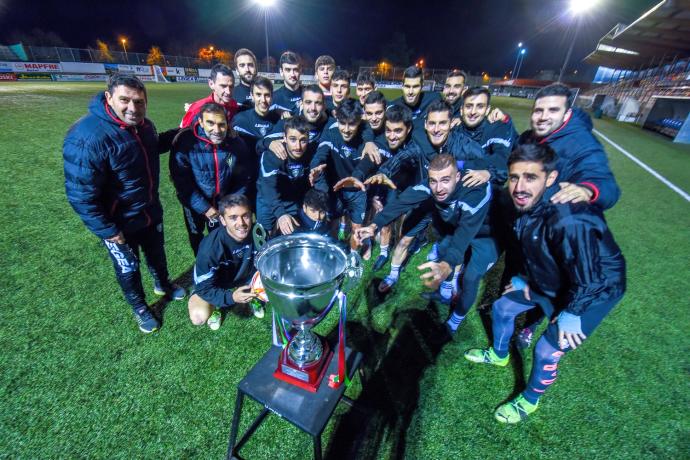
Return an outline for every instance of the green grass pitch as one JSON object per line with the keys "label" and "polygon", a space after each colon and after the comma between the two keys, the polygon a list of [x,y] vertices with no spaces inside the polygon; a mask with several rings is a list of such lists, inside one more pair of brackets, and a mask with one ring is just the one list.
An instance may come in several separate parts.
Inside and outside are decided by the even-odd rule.
{"label": "green grass pitch", "polygon": [[[190,325],[184,301],[168,304],[161,332],[147,336],[140,333],[119,290],[106,251],[83,226],[64,198],[61,145],[68,127],[86,111],[87,103],[101,84],[4,83],[0,85],[1,124],[0,165],[3,217],[0,223],[2,324],[0,335],[0,456],[12,458],[219,458],[225,455],[237,383],[269,347],[270,315],[260,321],[243,312],[231,313],[218,332]],[[415,266],[424,259],[424,250],[411,261],[394,293],[380,303],[367,286],[371,280],[384,274],[365,271],[364,284],[350,295],[349,344],[365,354],[364,378],[357,378],[346,393],[372,410],[368,416],[341,406],[323,433],[326,458],[362,458],[366,459],[535,458],[689,458],[689,342],[690,204],[604,142],[624,196],[606,217],[628,261],[628,291],[625,298],[581,349],[563,359],[558,382],[545,394],[538,412],[520,426],[503,426],[492,419],[495,407],[522,389],[532,361],[530,352],[514,356],[509,367],[498,369],[475,368],[461,357],[465,348],[487,344],[487,308],[497,293],[496,272],[488,278],[478,303],[453,341],[439,352],[427,344],[430,335],[447,314],[447,309],[426,306],[419,296],[420,288]],[[690,149],[632,126],[596,119],[595,127],[685,190],[690,190]],[[310,459],[311,439],[281,419],[270,415],[241,453],[248,459]],[[164,206],[167,256],[173,278],[187,274],[193,264],[180,209],[167,176],[167,154],[162,161],[161,198]],[[179,124],[184,103],[209,94],[206,85],[149,84],[149,116],[161,131]],[[493,104],[512,114],[520,131],[527,127],[530,101],[496,98]],[[333,335],[338,320],[333,312],[317,331]],[[241,429],[260,408],[247,401]],[[150,277],[144,274],[150,301],[154,300]]]}

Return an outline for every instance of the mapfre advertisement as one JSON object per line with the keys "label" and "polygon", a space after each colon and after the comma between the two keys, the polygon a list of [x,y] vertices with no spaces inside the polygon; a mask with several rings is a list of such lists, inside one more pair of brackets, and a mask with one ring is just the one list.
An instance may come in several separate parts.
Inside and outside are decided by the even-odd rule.
{"label": "mapfre advertisement", "polygon": [[20,62],[0,62],[0,72],[6,72],[29,73],[35,72],[39,73],[52,72],[61,72],[62,68],[61,64],[57,63]]}

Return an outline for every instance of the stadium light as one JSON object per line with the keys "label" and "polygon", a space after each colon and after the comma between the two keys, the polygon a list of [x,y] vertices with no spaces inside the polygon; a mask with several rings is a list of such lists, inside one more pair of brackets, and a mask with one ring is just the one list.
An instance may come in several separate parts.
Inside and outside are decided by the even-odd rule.
{"label": "stadium light", "polygon": [[519,42],[518,45],[518,51],[515,63],[513,68],[510,74],[512,79],[513,78],[516,72],[518,64],[518,62],[521,56],[521,51],[523,47],[523,42]]}
{"label": "stadium light", "polygon": [[515,73],[512,77],[513,79],[517,79],[519,75],[524,59],[524,57],[526,53],[526,48],[521,48],[518,54],[518,60],[516,63],[517,67]]}
{"label": "stadium light", "polygon": [[570,0],[570,12],[575,16],[576,20],[574,35],[565,58],[564,63],[559,73],[558,82],[561,82],[567,68],[581,24],[584,13],[592,9],[598,2],[598,0]]}
{"label": "stadium light", "polygon": [[570,10],[574,15],[578,15],[592,9],[598,2],[598,0],[570,0]]}
{"label": "stadium light", "polygon": [[267,20],[270,8],[274,7],[276,3],[276,0],[253,0],[263,11],[264,15],[265,37],[266,59],[266,73],[270,72],[269,56],[268,33],[268,27]]}
{"label": "stadium light", "polygon": [[127,54],[126,43],[127,42],[126,38],[121,38],[120,42],[121,41],[125,56],[125,61],[128,62],[128,58]]}

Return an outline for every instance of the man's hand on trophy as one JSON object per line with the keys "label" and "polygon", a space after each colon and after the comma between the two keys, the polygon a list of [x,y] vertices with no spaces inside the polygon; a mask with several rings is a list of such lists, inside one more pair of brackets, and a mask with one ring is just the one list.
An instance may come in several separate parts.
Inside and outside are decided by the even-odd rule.
{"label": "man's hand on trophy", "polygon": [[377,228],[376,224],[373,223],[368,226],[362,227],[355,229],[353,234],[356,242],[359,246],[366,239],[374,236],[376,232]]}
{"label": "man's hand on trophy", "polygon": [[309,176],[310,185],[313,186],[319,178],[325,169],[327,164],[323,164],[311,169]]}
{"label": "man's hand on trophy", "polygon": [[333,187],[333,191],[337,191],[343,188],[350,187],[354,187],[359,189],[362,191],[366,191],[366,187],[361,181],[354,177],[346,177],[337,182]]}
{"label": "man's hand on trophy", "polygon": [[384,174],[378,173],[365,180],[364,185],[384,185],[392,189],[397,189],[396,185]]}
{"label": "man's hand on trophy", "polygon": [[452,267],[447,262],[441,261],[443,262],[427,262],[417,267],[418,270],[422,271],[427,269],[430,270],[424,273],[419,277],[424,281],[425,286],[432,289],[437,289],[442,281],[446,279],[452,272]]}
{"label": "man's hand on trophy", "polygon": [[295,231],[295,227],[298,227],[299,225],[298,221],[292,216],[288,214],[284,214],[278,219],[277,223],[280,230],[282,234],[287,235],[291,234]]}
{"label": "man's hand on trophy", "polygon": [[232,297],[235,303],[248,303],[251,299],[256,298],[256,294],[252,292],[251,286],[247,285],[236,288],[233,292]]}

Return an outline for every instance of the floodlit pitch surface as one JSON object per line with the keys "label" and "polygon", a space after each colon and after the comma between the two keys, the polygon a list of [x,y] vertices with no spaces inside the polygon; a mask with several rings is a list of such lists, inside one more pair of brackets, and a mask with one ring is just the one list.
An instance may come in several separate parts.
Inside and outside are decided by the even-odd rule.
{"label": "floodlit pitch surface", "polygon": [[[3,280],[0,340],[0,452],[7,457],[42,458],[106,457],[115,458],[170,457],[221,458],[225,453],[237,383],[270,345],[270,315],[260,322],[246,311],[229,314],[219,332],[190,325],[184,301],[169,303],[161,332],[146,336],[139,332],[116,283],[108,256],[97,239],[87,232],[64,198],[61,148],[65,131],[85,112],[88,101],[101,84],[0,84],[2,127],[0,166],[3,214],[0,245]],[[688,457],[690,391],[688,373],[690,204],[607,144],[612,168],[624,193],[620,203],[606,216],[628,261],[628,291],[623,301],[581,349],[563,359],[558,382],[547,392],[537,413],[520,426],[506,427],[493,421],[493,409],[522,388],[532,362],[531,354],[515,355],[506,369],[473,366],[461,357],[466,348],[489,343],[481,314],[474,308],[454,341],[439,353],[426,343],[436,324],[446,318],[446,308],[429,307],[422,301],[415,267],[424,259],[425,250],[413,258],[395,291],[381,303],[365,288],[350,294],[349,344],[365,353],[364,383],[358,378],[347,393],[371,409],[369,416],[340,407],[322,437],[329,458],[407,458],[411,459],[567,457],[578,458]],[[671,144],[667,139],[617,122],[596,120],[596,127],[684,190],[690,191],[690,148]],[[247,459],[311,458],[311,438],[276,417],[269,417],[242,452]],[[169,266],[174,278],[188,274],[193,262],[180,210],[167,174],[167,155],[163,155],[161,188]],[[184,103],[208,94],[205,85],[149,85],[149,114],[160,131],[178,125]],[[495,104],[513,115],[520,130],[528,126],[529,101],[497,98]],[[484,312],[495,296],[497,277],[493,275],[479,301]],[[333,336],[337,315],[332,314],[316,330]],[[248,401],[241,428],[260,408]],[[386,273],[365,272],[364,285]],[[150,301],[154,300],[149,274],[143,275]]]}

